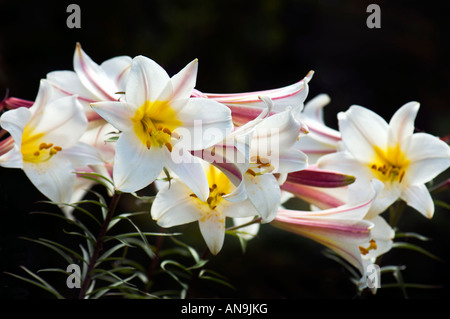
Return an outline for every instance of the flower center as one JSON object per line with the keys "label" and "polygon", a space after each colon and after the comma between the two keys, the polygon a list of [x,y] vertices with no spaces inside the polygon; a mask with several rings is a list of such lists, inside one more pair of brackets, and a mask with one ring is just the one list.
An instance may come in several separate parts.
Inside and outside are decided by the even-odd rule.
{"label": "flower center", "polygon": [[267,173],[271,173],[274,169],[274,168],[271,164],[269,158],[263,158],[259,156],[252,156],[250,159],[250,164],[251,168],[250,168],[245,172],[253,176],[260,175]]}
{"label": "flower center", "polygon": [[23,161],[36,163],[48,161],[50,159],[55,155],[62,150],[62,147],[55,145],[52,143],[41,142],[44,135],[43,133],[33,134],[28,131],[30,130],[26,127],[22,136],[21,152],[23,157]]}
{"label": "flower center", "polygon": [[[227,176],[222,172],[218,169],[213,166],[214,165],[210,165],[206,173],[208,181],[209,187],[209,196],[204,204],[208,205],[211,210],[215,210],[219,203],[223,201],[223,196],[230,192],[231,187],[231,183]],[[190,194],[191,197],[197,198],[196,194]]]}
{"label": "flower center", "polygon": [[132,120],[135,133],[144,145],[149,149],[152,147],[161,147],[165,146],[169,151],[172,151],[172,138],[177,139],[181,137],[175,132],[173,132],[177,127],[181,125],[181,121],[177,119],[175,111],[170,107],[167,101],[146,101],[142,106],[138,108]]}
{"label": "flower center", "polygon": [[400,149],[399,145],[393,148],[389,148],[385,151],[383,151],[376,146],[375,149],[377,155],[373,162],[370,165],[370,167],[376,177],[380,180],[384,182],[396,182],[402,183],[409,162],[404,154]]}
{"label": "flower center", "polygon": [[63,149],[59,146],[56,146],[52,143],[46,144],[48,143],[43,142],[33,149],[28,146],[24,147],[22,143],[21,151],[23,156],[23,160],[29,162],[35,162],[35,163],[47,161]]}

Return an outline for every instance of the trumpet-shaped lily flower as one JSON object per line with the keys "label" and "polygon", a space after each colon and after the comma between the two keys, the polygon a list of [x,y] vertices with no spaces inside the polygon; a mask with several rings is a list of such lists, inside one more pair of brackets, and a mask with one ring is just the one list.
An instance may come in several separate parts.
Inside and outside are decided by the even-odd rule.
{"label": "trumpet-shaped lily flower", "polygon": [[153,219],[162,227],[170,227],[193,222],[198,221],[201,233],[211,253],[217,255],[223,246],[225,234],[226,217],[238,218],[256,216],[258,213],[253,206],[248,200],[237,202],[228,201],[225,196],[233,192],[235,188],[234,184],[230,180],[221,170],[206,162],[202,162],[208,182],[209,189],[207,198],[204,200],[200,199],[183,181],[177,178],[173,178],[170,184],[168,183],[159,189],[151,208],[151,214]]}
{"label": "trumpet-shaped lily flower", "polygon": [[61,98],[55,98],[52,94],[52,88],[46,80],[42,80],[36,100],[31,107],[20,107],[4,113],[0,119],[1,126],[9,132],[14,142],[14,146],[11,150],[0,157],[0,166],[23,169],[30,180],[44,195],[53,201],[66,203],[70,202],[71,195],[74,189],[76,177],[74,173],[77,167],[100,163],[96,150],[85,144],[78,142],[87,127],[87,120],[80,104],[74,96]]}
{"label": "trumpet-shaped lily flower", "polygon": [[342,137],[343,151],[323,156],[317,163],[320,168],[330,169],[354,175],[358,179],[368,180],[375,178],[383,182],[385,186],[378,196],[372,207],[370,214],[372,217],[382,212],[399,198],[428,218],[432,218],[434,211],[434,206],[431,196],[424,183],[428,182],[450,166],[450,147],[437,137],[424,133],[414,133],[414,120],[419,108],[419,102],[409,102],[396,111],[388,124],[385,120],[375,113],[360,106],[352,106],[346,113],[338,113],[339,127]]}
{"label": "trumpet-shaped lily flower", "polygon": [[199,198],[205,201],[208,197],[208,183],[198,158],[192,156],[190,152],[208,147],[223,139],[232,128],[230,109],[225,106],[212,100],[200,98],[189,98],[195,85],[198,61],[194,60],[171,79],[164,69],[151,59],[138,55],[133,60],[125,91],[125,101],[105,102],[92,103],[92,106],[96,112],[121,132],[116,144],[113,172],[114,185],[119,191],[134,192],[148,185],[158,177],[164,166],[171,170],[189,186]]}
{"label": "trumpet-shaped lily flower", "polygon": [[231,110],[234,124],[238,126],[242,125],[258,117],[261,112],[261,110],[266,108],[266,103],[259,97],[264,96],[273,100],[272,114],[283,111],[288,107],[303,109],[303,104],[309,91],[308,84],[315,72],[310,71],[305,78],[293,84],[283,87],[275,89],[251,92],[243,93],[226,94],[204,93],[197,91],[193,92],[194,96],[204,97],[215,100],[228,106]]}
{"label": "trumpet-shaped lily flower", "polygon": [[78,99],[83,106],[89,121],[101,119],[96,112],[90,108],[90,103],[102,101],[116,101],[122,96],[121,92],[125,91],[125,85],[131,66],[132,58],[128,56],[120,56],[109,59],[99,65],[92,60],[84,51],[79,43],[77,43],[73,58],[74,71],[54,71],[47,74],[47,79],[61,96],[76,95]]}
{"label": "trumpet-shaped lily flower", "polygon": [[394,232],[381,216],[377,216],[371,219],[367,219],[367,214],[377,194],[384,187],[380,181],[373,180],[371,184],[357,183],[347,186],[345,192],[340,191],[327,194],[335,199],[334,204],[325,209],[315,209],[311,211],[303,211],[281,208],[272,224],[277,227],[298,234],[316,241],[331,249],[361,272],[362,278],[366,278],[367,265],[374,262],[374,258],[388,251],[392,246]]}

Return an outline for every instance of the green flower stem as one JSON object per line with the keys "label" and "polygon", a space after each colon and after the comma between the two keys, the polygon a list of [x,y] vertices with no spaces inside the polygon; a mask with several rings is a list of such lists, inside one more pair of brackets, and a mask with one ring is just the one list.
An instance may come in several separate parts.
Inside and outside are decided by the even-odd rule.
{"label": "green flower stem", "polygon": [[100,253],[103,249],[103,244],[104,236],[106,235],[108,227],[113,217],[118,204],[120,198],[121,192],[115,191],[112,197],[109,208],[97,237],[96,243],[93,254],[89,262],[88,268],[87,270],[85,279],[83,281],[78,298],[80,299],[84,299],[86,295],[87,290],[91,282],[91,273],[95,266],[99,257]]}
{"label": "green flower stem", "polygon": [[403,201],[397,201],[392,207],[391,205],[390,214],[390,225],[392,228],[396,228],[400,219],[400,218],[402,215],[406,206],[406,203]]}

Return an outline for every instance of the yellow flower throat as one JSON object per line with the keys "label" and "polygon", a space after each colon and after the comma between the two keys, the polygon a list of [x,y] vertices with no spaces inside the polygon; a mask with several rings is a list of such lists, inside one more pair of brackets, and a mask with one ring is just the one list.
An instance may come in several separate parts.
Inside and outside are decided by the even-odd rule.
{"label": "yellow flower throat", "polygon": [[22,137],[21,152],[23,157],[23,161],[28,162],[38,163],[47,161],[59,152],[62,151],[62,147],[55,145],[51,143],[42,142],[42,138],[44,137],[44,133],[32,134],[27,127],[25,127]]}
{"label": "yellow flower throat", "polygon": [[397,182],[402,183],[406,170],[409,164],[409,161],[404,154],[400,149],[398,143],[394,148],[390,147],[384,151],[377,147],[375,147],[375,151],[376,155],[373,161],[369,165],[375,176],[380,180],[384,182]]}
{"label": "yellow flower throat", "polygon": [[171,153],[172,150],[172,138],[179,139],[179,135],[174,130],[181,125],[181,121],[177,119],[175,111],[170,106],[167,101],[146,101],[142,106],[138,108],[132,119],[134,132],[145,146],[149,149],[152,147],[161,147],[165,146]]}

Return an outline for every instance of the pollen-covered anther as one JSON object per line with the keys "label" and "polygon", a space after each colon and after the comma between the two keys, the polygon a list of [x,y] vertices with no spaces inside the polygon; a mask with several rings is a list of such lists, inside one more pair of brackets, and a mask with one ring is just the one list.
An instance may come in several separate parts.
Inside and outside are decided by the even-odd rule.
{"label": "pollen-covered anther", "polygon": [[370,168],[380,174],[381,174],[386,178],[390,178],[392,182],[393,181],[398,178],[400,183],[401,183],[405,174],[405,170],[398,166],[394,165],[387,165],[385,164],[381,165],[371,164]]}
{"label": "pollen-covered anther", "polygon": [[147,149],[150,149],[151,147],[151,142],[152,141],[148,140],[147,139],[146,144]]}
{"label": "pollen-covered anther", "polygon": [[369,246],[366,248],[359,246],[359,249],[362,255],[366,255],[368,254],[370,250],[375,250],[377,249],[377,245],[375,240],[373,239],[372,238],[369,242]]}
{"label": "pollen-covered anther", "polygon": [[57,154],[60,150],[61,152],[62,148],[58,146],[55,146],[51,148],[49,152],[49,153],[51,156]]}
{"label": "pollen-covered anther", "polygon": [[172,144],[168,142],[166,142],[165,144],[166,148],[170,151],[168,152],[172,152]]}
{"label": "pollen-covered anther", "polygon": [[53,147],[53,143],[50,143],[48,144],[44,142],[39,145],[39,150],[48,149],[52,148]]}

